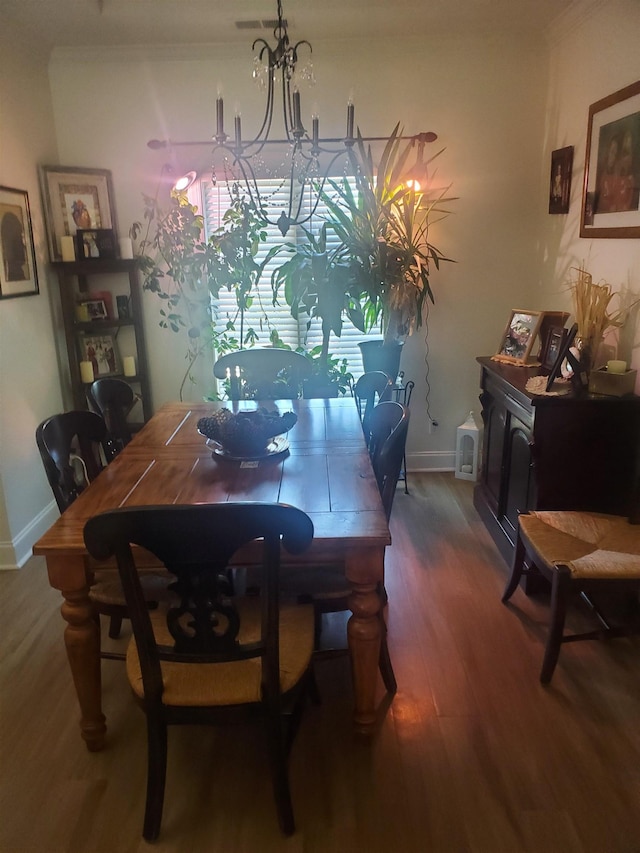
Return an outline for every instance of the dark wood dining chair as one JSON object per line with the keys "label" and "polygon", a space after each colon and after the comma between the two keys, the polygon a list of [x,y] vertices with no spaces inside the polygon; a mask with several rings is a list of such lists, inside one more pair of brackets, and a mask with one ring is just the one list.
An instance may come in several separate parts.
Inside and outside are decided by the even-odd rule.
{"label": "dark wood dining chair", "polygon": [[[626,517],[592,512],[566,511],[530,511],[519,516],[517,537],[511,574],[502,597],[503,602],[508,602],[524,574],[539,572],[551,583],[550,621],[540,678],[541,683],[549,683],[557,664],[562,644],[581,640],[625,636],[640,631],[638,592],[640,588],[640,489],[638,487],[630,515]],[[570,599],[578,592],[586,602],[599,623],[596,629],[579,633],[565,633],[565,622]],[[617,626],[601,607],[597,596],[610,591],[631,592],[627,600],[633,604],[624,618],[616,611]]]}
{"label": "dark wood dining chair", "polygon": [[368,445],[370,438],[370,429],[369,424],[371,413],[376,405],[383,400],[388,400],[394,383],[384,371],[370,371],[364,373],[356,382],[353,389],[353,393],[367,443]]}
{"label": "dark wood dining chair", "polygon": [[[374,408],[370,420],[371,432],[370,453],[374,472],[387,519],[390,518],[403,459],[410,416],[409,410],[401,404],[391,401],[383,401]],[[297,597],[299,601],[313,603],[315,613],[317,658],[325,658],[347,653],[346,645],[339,648],[321,649],[322,614],[337,613],[349,610],[350,589],[342,569],[334,566],[307,567],[301,571],[293,567],[285,572],[283,580],[283,593]],[[384,685],[389,693],[395,693],[398,688],[388,649],[386,621],[381,610],[382,633],[379,662],[379,667]],[[386,592],[382,583],[379,590],[382,601],[386,603]]]}
{"label": "dark wood dining chair", "polygon": [[[146,714],[148,746],[147,791],[143,835],[148,842],[158,838],[162,819],[167,755],[167,726],[175,724],[211,724],[235,720],[241,715],[258,715],[264,721],[276,805],[281,829],[289,836],[295,829],[286,762],[312,680],[310,665],[313,648],[313,609],[295,604],[281,606],[279,598],[280,548],[299,554],[309,546],[313,537],[313,523],[303,511],[283,504],[229,503],[220,504],[123,508],[91,518],[83,530],[87,550],[97,559],[116,558],[131,615],[134,636],[127,651],[127,672],[133,692]],[[147,611],[130,546],[142,547],[156,556],[176,579],[172,586],[176,600],[157,611]],[[260,595],[246,598],[229,596],[225,571],[234,553],[242,546],[261,539]]]}
{"label": "dark wood dining chair", "polygon": [[[41,456],[47,478],[60,512],[64,512],[117,454],[117,449],[102,417],[96,413],[87,411],[71,411],[52,416],[44,420],[36,429],[36,443]],[[109,618],[109,635],[113,640],[119,637],[123,619],[129,617],[124,594],[117,573],[113,570],[95,567],[89,592],[89,597],[96,612]],[[141,570],[144,593],[149,607],[156,607],[159,599],[165,595],[169,578],[164,570],[150,568]],[[103,658],[123,659],[124,655],[114,652],[103,652]]]}
{"label": "dark wood dining chair", "polygon": [[132,435],[131,428],[127,418],[138,399],[132,387],[127,382],[116,378],[106,377],[95,380],[89,388],[89,396],[91,404],[103,418],[112,437],[120,450],[131,441]]}
{"label": "dark wood dining chair", "polygon": [[311,375],[312,367],[311,362],[303,355],[292,350],[266,347],[256,347],[222,355],[215,363],[213,368],[214,376],[221,381],[229,380],[229,399],[236,400],[249,398],[256,399],[294,399],[301,396],[302,381]]}

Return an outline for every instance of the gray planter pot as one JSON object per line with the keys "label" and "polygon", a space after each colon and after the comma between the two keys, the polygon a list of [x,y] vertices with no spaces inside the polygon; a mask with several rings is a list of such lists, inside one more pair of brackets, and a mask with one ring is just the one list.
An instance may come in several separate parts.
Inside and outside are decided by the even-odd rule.
{"label": "gray planter pot", "polygon": [[404,344],[403,340],[385,344],[383,340],[367,340],[359,343],[365,372],[376,371],[383,371],[395,382],[399,372],[402,352]]}

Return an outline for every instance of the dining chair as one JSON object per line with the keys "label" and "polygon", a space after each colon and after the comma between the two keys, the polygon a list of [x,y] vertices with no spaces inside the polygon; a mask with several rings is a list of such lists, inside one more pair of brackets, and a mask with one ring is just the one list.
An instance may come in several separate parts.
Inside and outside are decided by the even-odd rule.
{"label": "dining chair", "polygon": [[213,368],[214,375],[217,379],[229,382],[229,398],[233,400],[246,399],[295,399],[301,395],[302,382],[311,375],[312,364],[305,356],[292,350],[266,347],[256,347],[226,354],[217,359]]}
{"label": "dining chair", "polygon": [[[148,842],[158,838],[162,818],[167,756],[167,726],[177,724],[211,724],[235,720],[242,715],[258,715],[264,722],[276,805],[282,832],[290,836],[295,829],[287,769],[287,759],[312,680],[310,665],[313,648],[313,609],[296,604],[281,605],[279,598],[280,545],[293,554],[303,552],[313,540],[313,524],[305,512],[289,505],[253,502],[218,504],[132,507],[114,510],[91,518],[83,528],[86,547],[96,560],[115,557],[131,615],[134,635],[127,650],[127,672],[132,690],[146,715],[148,747],[147,788],[143,835]],[[155,555],[174,577],[175,601],[153,612],[146,608],[130,546],[142,547]],[[233,597],[228,594],[225,571],[236,550],[256,540],[262,556],[259,597]]]}
{"label": "dining chair", "polygon": [[353,393],[367,443],[368,445],[370,438],[370,431],[369,422],[373,409],[378,402],[388,399],[394,384],[387,374],[382,371],[369,371],[360,376],[353,388]]}
{"label": "dining chair", "polygon": [[[540,678],[541,683],[549,683],[557,664],[562,644],[579,640],[625,636],[640,631],[640,620],[638,610],[638,590],[640,586],[640,487],[629,517],[589,512],[559,511],[530,511],[519,516],[517,537],[511,574],[501,600],[506,603],[514,593],[523,575],[537,571],[551,583],[550,621]],[[565,634],[565,623],[570,597],[577,593],[587,602],[599,623],[597,630]],[[633,592],[631,614],[615,626],[596,601],[599,594],[614,591]]]}
{"label": "dining chair", "polygon": [[126,418],[139,398],[129,384],[123,380],[110,377],[96,379],[89,388],[88,396],[92,405],[103,418],[112,437],[120,450],[131,441],[132,436],[131,427]]}
{"label": "dining chair", "polygon": [[[71,411],[52,416],[44,420],[36,429],[36,440],[47,478],[60,512],[64,512],[117,454],[117,449],[102,417],[96,413],[87,411]],[[113,570],[93,567],[89,596],[96,612],[109,618],[109,637],[115,639],[119,637],[123,619],[129,617],[124,594],[117,573]],[[159,599],[165,595],[169,578],[164,570],[141,568],[144,593],[149,607],[156,607]],[[114,652],[102,652],[104,658],[122,659],[124,655]]]}
{"label": "dining chair", "polygon": [[[373,469],[387,519],[390,519],[394,498],[403,460],[410,415],[409,409],[394,401],[383,401],[372,410],[370,421],[371,432],[370,451]],[[316,658],[324,658],[344,654],[348,651],[346,645],[339,648],[321,649],[322,615],[348,611],[351,591],[341,566],[312,566],[299,570],[294,566],[284,572],[282,588],[284,594],[296,597],[299,601],[313,603],[316,629],[315,636]],[[388,649],[386,620],[381,609],[380,614],[382,631],[379,661],[379,668],[385,687],[389,693],[395,693],[398,688]],[[382,582],[378,590],[384,605],[388,597]]]}

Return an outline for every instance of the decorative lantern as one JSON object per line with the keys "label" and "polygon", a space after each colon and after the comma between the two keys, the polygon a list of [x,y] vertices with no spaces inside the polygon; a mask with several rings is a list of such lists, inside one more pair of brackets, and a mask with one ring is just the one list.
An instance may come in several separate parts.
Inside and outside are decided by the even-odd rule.
{"label": "decorative lantern", "polygon": [[476,422],[472,410],[463,424],[457,428],[456,447],[456,464],[455,475],[458,478],[477,482],[479,469],[479,450],[481,435],[481,431]]}

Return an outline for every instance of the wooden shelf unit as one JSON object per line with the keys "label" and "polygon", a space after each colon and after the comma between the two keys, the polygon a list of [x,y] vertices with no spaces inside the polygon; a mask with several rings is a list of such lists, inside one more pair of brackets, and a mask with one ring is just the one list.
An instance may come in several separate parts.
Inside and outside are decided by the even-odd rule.
{"label": "wooden shelf unit", "polygon": [[[87,334],[113,333],[116,340],[120,329],[129,328],[133,329],[136,364],[136,376],[126,378],[123,373],[109,374],[130,383],[140,398],[144,423],[152,416],[151,396],[141,302],[141,289],[138,266],[135,259],[89,259],[70,262],[54,262],[53,267],[56,271],[60,295],[67,358],[70,378],[73,408],[86,410],[89,406],[86,394],[87,388],[81,380],[79,335]],[[85,322],[77,320],[76,309],[80,297],[89,296],[92,291],[89,285],[89,279],[107,275],[127,276],[130,317],[118,318],[115,297],[113,301],[113,315],[107,319]],[[101,290],[94,285],[94,292]]]}

